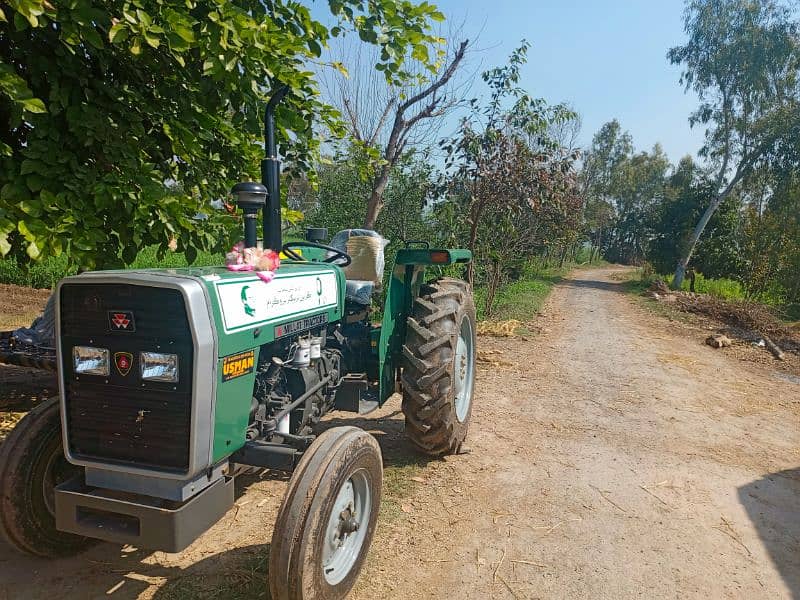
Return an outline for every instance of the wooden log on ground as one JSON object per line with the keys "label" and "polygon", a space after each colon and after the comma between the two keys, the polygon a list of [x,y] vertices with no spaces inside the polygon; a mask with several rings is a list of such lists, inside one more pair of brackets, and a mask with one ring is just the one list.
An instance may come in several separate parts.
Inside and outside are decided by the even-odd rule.
{"label": "wooden log on ground", "polygon": [[766,347],[773,355],[777,359],[782,361],[786,359],[783,351],[767,336],[762,336],[764,340]]}

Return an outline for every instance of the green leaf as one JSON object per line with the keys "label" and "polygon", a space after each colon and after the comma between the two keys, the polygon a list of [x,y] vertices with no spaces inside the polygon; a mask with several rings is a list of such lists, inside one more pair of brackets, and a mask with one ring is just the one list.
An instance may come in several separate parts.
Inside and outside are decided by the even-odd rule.
{"label": "green leaf", "polygon": [[27,159],[22,161],[20,172],[23,176],[24,175],[37,172],[39,168],[40,164],[39,162],[31,159]]}
{"label": "green leaf", "polygon": [[424,45],[418,45],[413,48],[412,52],[412,56],[414,59],[424,63],[428,62],[429,58],[429,54],[428,47]]}
{"label": "green leaf", "polygon": [[29,98],[22,101],[22,105],[24,110],[31,113],[43,113],[48,112],[42,100],[35,98]]}
{"label": "green leaf", "polygon": [[189,27],[182,25],[178,24],[173,26],[172,30],[186,42],[195,42],[195,36],[193,30]]}
{"label": "green leaf", "polygon": [[145,42],[153,48],[158,48],[160,45],[160,38],[156,36],[149,33],[144,33]]}
{"label": "green leaf", "polygon": [[8,240],[8,233],[0,233],[0,255],[6,256],[10,252],[12,247]]}
{"label": "green leaf", "polygon": [[35,217],[39,217],[41,213],[40,207],[32,201],[23,201],[17,204],[19,209],[30,216]]}
{"label": "green leaf", "polygon": [[28,228],[27,224],[23,221],[20,220],[17,225],[18,231],[23,235],[25,239],[32,242],[35,238],[33,234]]}
{"label": "green leaf", "polygon": [[88,41],[94,48],[102,50],[104,46],[101,35],[92,27],[87,27],[83,29],[83,36],[86,41]]}
{"label": "green leaf", "polygon": [[187,262],[191,265],[196,261],[197,257],[197,248],[193,246],[188,246],[185,250],[185,255]]}
{"label": "green leaf", "polygon": [[122,258],[126,265],[130,265],[136,260],[138,253],[138,247],[130,245],[123,248],[122,253]]}
{"label": "green leaf", "polygon": [[110,28],[109,33],[109,41],[112,43],[120,43],[127,39],[128,35],[128,31],[127,27],[124,22],[120,22],[115,24]]}

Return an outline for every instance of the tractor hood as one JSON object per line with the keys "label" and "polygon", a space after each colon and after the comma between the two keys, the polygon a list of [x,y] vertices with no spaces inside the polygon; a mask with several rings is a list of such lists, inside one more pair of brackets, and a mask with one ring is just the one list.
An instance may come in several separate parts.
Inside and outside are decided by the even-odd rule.
{"label": "tractor hood", "polygon": [[[212,480],[206,476],[209,468],[222,468],[220,461],[244,443],[260,347],[277,339],[292,336],[342,319],[345,289],[344,275],[338,267],[322,263],[294,263],[286,261],[268,284],[251,272],[232,272],[222,267],[102,271],[64,278],[57,287],[57,348],[66,457],[72,462],[87,467],[87,482],[100,486],[182,501]],[[174,354],[179,368],[177,383],[143,380],[141,352]],[[103,374],[77,371],[72,365],[75,350],[99,348],[112,363]]]}

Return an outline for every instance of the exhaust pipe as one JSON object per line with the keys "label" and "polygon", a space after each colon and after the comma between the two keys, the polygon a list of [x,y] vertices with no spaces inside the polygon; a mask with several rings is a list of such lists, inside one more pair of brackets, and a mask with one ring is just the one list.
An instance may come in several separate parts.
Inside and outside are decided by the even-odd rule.
{"label": "exhaust pipe", "polygon": [[261,162],[261,170],[262,184],[267,188],[267,198],[263,213],[263,247],[280,253],[282,247],[280,182],[279,178],[280,170],[280,162],[277,155],[277,146],[275,136],[275,123],[274,110],[289,91],[289,87],[284,85],[277,88],[272,95],[266,106],[264,121],[265,158]]}

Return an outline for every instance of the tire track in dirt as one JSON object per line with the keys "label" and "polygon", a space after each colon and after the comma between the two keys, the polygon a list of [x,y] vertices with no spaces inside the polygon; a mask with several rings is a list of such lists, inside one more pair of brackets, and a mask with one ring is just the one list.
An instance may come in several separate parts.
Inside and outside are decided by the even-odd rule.
{"label": "tire track in dirt", "polygon": [[481,338],[479,345],[515,367],[481,368],[469,441],[470,453],[429,464],[409,505],[410,513],[382,529],[373,544],[369,565],[354,595],[359,600],[378,598],[575,598],[800,597],[800,482],[799,386],[778,380],[770,370],[742,363],[704,345],[635,305],[612,278],[614,269],[580,271],[556,288],[540,318],[547,331],[533,340]]}

